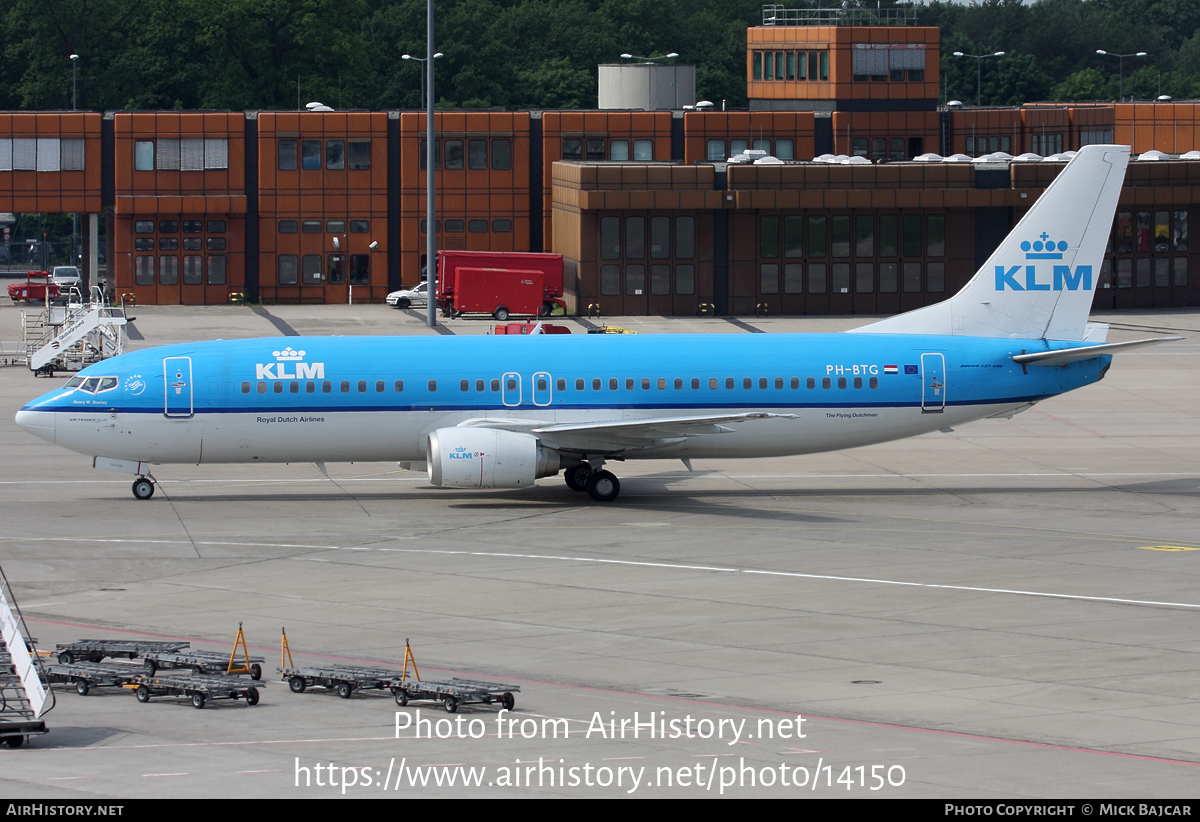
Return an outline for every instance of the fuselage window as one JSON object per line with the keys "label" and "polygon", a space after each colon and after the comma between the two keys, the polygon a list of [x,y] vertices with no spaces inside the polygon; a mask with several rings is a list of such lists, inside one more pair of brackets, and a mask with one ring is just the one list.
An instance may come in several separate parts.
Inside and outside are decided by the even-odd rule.
{"label": "fuselage window", "polygon": [[437,384],[436,380],[428,380],[428,391],[432,393],[432,392],[436,392],[437,388]]}
{"label": "fuselage window", "polygon": [[267,393],[267,387],[265,382],[257,382],[257,391],[259,394],[263,394]]}
{"label": "fuselage window", "polygon": [[710,378],[708,384],[710,390],[714,390],[718,388],[719,383],[717,378]]}
{"label": "fuselage window", "polygon": [[313,394],[316,388],[315,383],[309,380],[306,384],[306,393]]}
{"label": "fuselage window", "polygon": [[279,394],[283,393],[283,384],[280,382],[274,382],[273,387],[274,393]]}
{"label": "fuselage window", "polygon": [[470,384],[469,380],[464,379],[460,381],[460,390],[463,392],[468,392],[470,389]]}
{"label": "fuselage window", "polygon": [[579,378],[575,382],[575,390],[579,391],[583,391],[585,387],[585,383],[583,379]]}
{"label": "fuselage window", "polygon": [[657,379],[657,386],[658,390],[666,390],[666,379],[661,377]]}
{"label": "fuselage window", "polygon": [[651,385],[650,379],[646,378],[641,379],[641,386],[642,390],[649,390]]}
{"label": "fuselage window", "polygon": [[683,387],[683,382],[682,378],[674,378],[673,383],[675,389],[680,391]]}
{"label": "fuselage window", "polygon": [[[816,385],[816,381],[814,377],[809,377],[806,381],[806,385],[808,389],[815,389]],[[827,385],[824,387],[828,387]]]}
{"label": "fuselage window", "polygon": [[854,389],[861,389],[863,384],[861,377],[854,377]]}
{"label": "fuselage window", "polygon": [[697,378],[691,378],[691,388],[694,390],[698,390],[700,387],[700,380]]}
{"label": "fuselage window", "polygon": [[544,378],[540,378],[537,382],[537,391],[547,391],[549,385],[548,381]]}
{"label": "fuselage window", "polygon": [[556,387],[559,392],[562,392],[566,390],[566,383],[565,379],[559,378],[556,382]]}
{"label": "fuselage window", "polygon": [[295,394],[299,393],[299,383],[295,381],[291,381],[289,384],[289,392]]}
{"label": "fuselage window", "polygon": [[250,388],[250,382],[242,382],[241,386],[241,390],[243,394],[249,394],[251,389]]}
{"label": "fuselage window", "polygon": [[632,378],[626,378],[625,384],[626,390],[633,390],[635,387],[635,380]]}
{"label": "fuselage window", "polygon": [[490,388],[491,392],[499,392],[500,388],[500,382],[497,378],[490,381]]}
{"label": "fuselage window", "polygon": [[515,391],[517,388],[517,382],[514,378],[510,378],[506,380],[506,391]]}
{"label": "fuselage window", "polygon": [[344,380],[340,382],[340,391],[343,393],[349,393],[350,389],[350,385],[349,381]]}
{"label": "fuselage window", "polygon": [[831,380],[828,376],[822,379],[822,389],[831,389]]}
{"label": "fuselage window", "polygon": [[768,389],[768,379],[764,377],[765,378],[759,378],[759,389]]}
{"label": "fuselage window", "polygon": [[357,384],[357,389],[359,393],[365,393],[367,389],[367,384],[365,380],[360,380]]}
{"label": "fuselage window", "polygon": [[381,380],[375,382],[375,389],[377,393],[384,393],[386,389],[385,381]]}
{"label": "fuselage window", "polygon": [[838,377],[838,389],[845,389],[847,386],[847,381],[845,377]]}
{"label": "fuselage window", "polygon": [[752,389],[753,385],[752,378],[747,377],[743,379],[743,389]]}
{"label": "fuselage window", "polygon": [[792,377],[790,383],[790,387],[793,389],[798,389],[800,385],[800,381],[798,377]]}
{"label": "fuselage window", "polygon": [[475,387],[476,392],[483,392],[485,389],[485,381],[481,379],[476,380]]}
{"label": "fuselage window", "polygon": [[601,390],[602,384],[601,379],[597,378],[592,378],[592,390],[597,391]]}
{"label": "fuselage window", "polygon": [[619,380],[616,378],[609,378],[609,390],[615,391],[619,389]]}
{"label": "fuselage window", "polygon": [[403,392],[404,388],[404,384],[402,380],[398,380],[394,382],[394,390],[397,394]]}
{"label": "fuselage window", "polygon": [[734,378],[726,378],[725,383],[725,389],[732,389],[735,387],[735,383]]}
{"label": "fuselage window", "polygon": [[327,394],[332,392],[332,383],[329,381],[323,381],[322,386],[322,392]]}
{"label": "fuselage window", "polygon": [[777,377],[775,380],[775,389],[784,389],[784,382],[783,378]]}
{"label": "fuselage window", "polygon": [[878,389],[878,377],[871,377],[869,380],[869,389]]}

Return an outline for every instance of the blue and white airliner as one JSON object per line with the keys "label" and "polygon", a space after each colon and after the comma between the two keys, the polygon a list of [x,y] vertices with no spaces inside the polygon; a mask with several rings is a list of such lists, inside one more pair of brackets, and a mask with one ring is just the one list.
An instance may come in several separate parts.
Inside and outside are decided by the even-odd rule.
{"label": "blue and white airliner", "polygon": [[519,488],[564,471],[567,485],[600,501],[614,501],[621,486],[606,464],[631,459],[701,459],[781,456],[849,448],[907,437],[983,418],[1010,416],[1044,399],[1096,382],[1104,377],[1114,352],[1175,338],[1105,344],[1107,327],[1086,322],[1129,156],[1128,146],[1083,147],[962,291],[946,301],[840,334],[267,338],[172,345],[133,352],[87,367],[62,387],[27,404],[15,415],[19,426],[43,439],[94,458],[93,467],[134,474],[133,495],[146,500],[154,494],[153,464],[256,463],[362,461],[424,462],[432,485],[466,488]]}

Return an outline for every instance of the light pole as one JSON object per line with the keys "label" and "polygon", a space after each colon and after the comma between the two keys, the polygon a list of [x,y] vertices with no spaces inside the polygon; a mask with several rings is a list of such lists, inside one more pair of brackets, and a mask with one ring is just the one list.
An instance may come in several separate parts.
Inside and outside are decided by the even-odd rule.
{"label": "light pole", "polygon": [[437,280],[435,194],[434,180],[435,176],[434,85],[434,70],[436,56],[434,52],[434,0],[427,0],[427,55],[423,63],[427,63],[427,85],[426,102],[427,124],[427,153],[426,157],[427,197],[427,325],[432,328],[437,326],[436,311],[436,290]]}
{"label": "light pole", "polygon": [[[425,64],[428,58],[422,58],[414,57],[408,54],[405,54],[401,56],[403,60],[413,60],[421,63],[421,102],[420,107],[423,111],[425,107]],[[438,52],[433,55],[434,59],[442,57],[443,53]]]}
{"label": "light pole", "polygon": [[1141,52],[1126,54],[1120,54],[1110,53],[1104,50],[1096,50],[1096,53],[1103,56],[1111,56],[1119,59],[1119,95],[1122,102],[1123,100],[1123,59],[1127,57],[1143,57],[1147,56],[1147,52]]}
{"label": "light pole", "polygon": [[68,56],[72,63],[72,74],[73,78],[72,83],[72,110],[76,110],[77,106],[77,61],[80,55],[73,53]]}
{"label": "light pole", "polygon": [[977,108],[981,103],[981,67],[982,59],[990,57],[1002,57],[1006,52],[1000,51],[990,54],[980,55],[966,54],[962,52],[954,52],[952,56],[961,57],[977,58]]}
{"label": "light pole", "polygon": [[[670,59],[677,58],[680,54],[673,52],[666,55],[655,57],[646,57],[636,56],[628,53],[624,53],[620,55],[622,59],[628,59],[642,61],[641,64],[648,66],[656,65],[658,60]],[[646,110],[651,112],[653,103],[652,82],[652,70],[647,67],[647,78],[648,94]]]}

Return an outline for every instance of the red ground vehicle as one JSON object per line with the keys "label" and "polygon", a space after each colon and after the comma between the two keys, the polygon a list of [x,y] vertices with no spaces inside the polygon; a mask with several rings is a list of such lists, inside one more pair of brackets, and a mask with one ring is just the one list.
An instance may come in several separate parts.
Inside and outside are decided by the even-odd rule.
{"label": "red ground vehicle", "polygon": [[28,271],[26,283],[14,283],[7,287],[10,298],[15,302],[19,301],[32,302],[44,302],[47,298],[47,290],[49,290],[49,299],[53,300],[61,296],[61,287],[57,284],[50,281],[50,271]]}
{"label": "red ground vehicle", "polygon": [[544,308],[544,288],[542,272],[535,270],[518,270],[464,267],[459,267],[455,272],[455,281],[452,308],[455,315],[466,313],[489,313],[499,321],[504,322],[511,314],[539,316]]}
{"label": "red ground vehicle", "polygon": [[[494,326],[494,335],[528,335],[538,326],[536,322],[517,322]],[[541,334],[568,334],[572,333],[570,328],[566,326],[547,324],[542,324]]]}
{"label": "red ground vehicle", "polygon": [[[548,316],[556,306],[566,307],[563,298],[563,255],[546,253],[457,251],[439,251],[438,256],[438,276],[436,297],[441,308],[457,311],[485,311],[492,314],[500,307],[505,307],[509,313]],[[459,308],[460,300],[457,294],[459,278],[458,273],[463,267],[478,270],[502,270],[540,273],[542,290],[538,304],[530,308],[526,294],[500,295],[501,299],[490,308]],[[474,296],[468,299],[473,304],[479,304]],[[517,303],[523,306],[519,311],[516,307]],[[502,321],[507,317],[496,317]]]}

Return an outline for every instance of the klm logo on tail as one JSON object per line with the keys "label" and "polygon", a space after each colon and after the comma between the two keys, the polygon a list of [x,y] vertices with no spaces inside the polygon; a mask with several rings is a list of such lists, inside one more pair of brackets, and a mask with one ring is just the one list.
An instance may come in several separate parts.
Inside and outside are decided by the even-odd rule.
{"label": "klm logo on tail", "polygon": [[[1068,265],[1042,266],[1043,276],[1039,282],[1039,268],[1035,263],[1008,267],[1001,265],[995,266],[995,291],[1032,291],[1074,291],[1079,290],[1090,291],[1092,287],[1092,267],[1088,265],[1076,266],[1073,272]],[[1047,233],[1043,232],[1038,240],[1022,242],[1020,246],[1027,260],[1062,260],[1069,243],[1050,239]],[[1047,267],[1052,268],[1048,279],[1044,272]],[[1023,281],[1017,279],[1024,267]]]}

